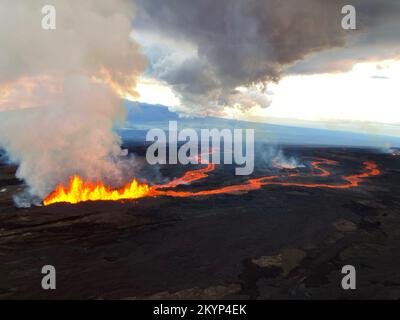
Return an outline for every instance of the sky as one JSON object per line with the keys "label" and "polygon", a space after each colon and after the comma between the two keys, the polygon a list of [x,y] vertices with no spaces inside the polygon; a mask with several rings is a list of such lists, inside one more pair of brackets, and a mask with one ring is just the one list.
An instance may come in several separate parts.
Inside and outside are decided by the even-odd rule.
{"label": "sky", "polygon": [[[162,1],[158,0],[136,0],[137,15],[134,21],[135,31],[131,35],[142,47],[150,63],[138,83],[139,101],[167,105],[171,110],[190,115],[212,115],[245,120],[289,123],[304,122],[317,123],[337,127],[350,123],[360,128],[382,123],[382,129],[400,124],[400,96],[398,92],[400,76],[400,1],[386,0],[331,1],[317,0],[288,1],[270,0],[251,0],[246,2],[234,0],[198,0],[189,4],[183,0]],[[353,4],[356,9],[357,30],[344,30],[341,26],[342,15],[341,10],[344,4]]]}
{"label": "sky", "polygon": [[[245,111],[232,107],[225,107],[226,117],[252,121],[274,121],[289,122],[295,120],[330,122],[347,121],[378,122],[388,124],[400,124],[400,96],[399,92],[400,76],[400,61],[392,60],[388,60],[375,63],[357,63],[352,70],[343,73],[284,76],[278,83],[271,84],[266,94],[271,101],[269,107],[263,108],[256,106]],[[181,102],[178,96],[168,84],[153,78],[141,78],[138,84],[137,89],[140,95],[136,100],[151,104],[159,104],[174,108],[178,106]]]}

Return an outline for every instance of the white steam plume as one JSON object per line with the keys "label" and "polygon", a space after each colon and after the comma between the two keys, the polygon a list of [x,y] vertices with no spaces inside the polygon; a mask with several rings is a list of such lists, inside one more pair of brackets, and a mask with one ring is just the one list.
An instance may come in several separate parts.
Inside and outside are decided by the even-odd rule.
{"label": "white steam plume", "polygon": [[[84,178],[103,179],[112,183],[121,182],[127,168],[134,170],[134,165],[120,147],[120,138],[112,131],[113,123],[124,119],[124,109],[118,95],[126,93],[133,95],[137,78],[146,68],[146,60],[138,46],[130,38],[133,9],[128,1],[88,0],[83,1],[73,0],[53,0],[48,3],[37,0],[24,1],[0,0],[0,38],[2,42],[0,52],[0,146],[5,149],[11,161],[20,164],[16,175],[26,182],[31,196],[43,198],[60,182],[66,182],[71,175],[80,173]],[[42,30],[41,25],[41,9],[46,3],[56,7],[56,30]]]}
{"label": "white steam plume", "polygon": [[294,156],[286,156],[283,150],[277,146],[273,145],[269,145],[267,146],[263,146],[259,148],[259,153],[258,157],[260,160],[258,166],[262,169],[292,169],[306,167],[303,163]]}

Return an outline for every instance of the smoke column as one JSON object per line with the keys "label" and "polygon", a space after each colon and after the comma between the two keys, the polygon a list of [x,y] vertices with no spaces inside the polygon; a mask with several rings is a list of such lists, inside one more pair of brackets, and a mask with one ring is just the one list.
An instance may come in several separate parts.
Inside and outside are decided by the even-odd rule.
{"label": "smoke column", "polygon": [[[135,10],[128,1],[88,0],[84,1],[72,0],[67,1],[55,0],[48,3],[36,0],[24,1],[0,0],[0,37],[1,41],[0,58],[0,147],[5,149],[11,162],[18,164],[17,177],[27,182],[29,196],[28,203],[46,196],[59,182],[66,182],[71,175],[77,174],[90,179],[103,179],[111,183],[117,183],[123,178],[125,170],[134,171],[134,163],[120,147],[120,138],[112,131],[113,123],[124,120],[124,109],[119,95],[127,94],[136,95],[134,90],[137,78],[145,69],[147,62],[139,47],[129,36],[132,30],[131,23]],[[56,30],[44,30],[41,26],[42,15],[41,10],[45,4],[51,4],[56,8]]]}

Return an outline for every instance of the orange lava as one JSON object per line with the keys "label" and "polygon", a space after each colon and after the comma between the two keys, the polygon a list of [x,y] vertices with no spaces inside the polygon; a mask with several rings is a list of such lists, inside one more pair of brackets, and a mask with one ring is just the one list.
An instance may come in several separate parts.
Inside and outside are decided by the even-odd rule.
{"label": "orange lava", "polygon": [[61,184],[47,197],[43,200],[43,204],[46,205],[62,202],[75,204],[80,202],[102,200],[113,201],[127,199],[136,199],[145,196],[150,192],[151,188],[149,185],[140,183],[135,179],[130,183],[126,184],[123,188],[117,189],[112,189],[106,186],[101,182],[94,183],[90,181],[84,181],[80,176],[73,176],[70,180],[69,185],[66,187]]}
{"label": "orange lava", "polygon": [[297,172],[279,174],[248,179],[242,183],[218,188],[198,191],[180,191],[170,190],[178,186],[187,184],[207,178],[209,173],[217,167],[213,164],[209,164],[204,168],[188,171],[181,177],[164,184],[151,186],[146,184],[142,184],[134,180],[123,188],[117,189],[112,189],[105,186],[101,183],[84,182],[80,177],[74,176],[67,187],[60,185],[42,202],[45,205],[61,202],[76,203],[86,201],[135,199],[143,197],[172,196],[170,197],[194,197],[199,196],[246,192],[259,189],[267,185],[293,186],[297,187],[314,188],[346,189],[358,186],[363,179],[373,176],[379,175],[380,171],[375,163],[371,161],[363,161],[363,171],[360,173],[341,177],[342,182],[338,183],[307,183],[298,181],[299,178],[326,177],[331,175],[330,171],[320,166],[333,165],[338,165],[338,162],[327,159],[318,159],[311,162],[312,172],[305,174]]}
{"label": "orange lava", "polygon": [[215,170],[215,164],[209,163],[207,167],[196,170],[189,171],[185,172],[184,176],[183,176],[168,183],[161,185],[157,185],[153,188],[159,190],[157,189],[173,188],[180,185],[184,184],[188,184],[198,180],[204,179],[204,178],[208,177],[207,173]]}
{"label": "orange lava", "polygon": [[[318,183],[306,183],[291,181],[277,181],[275,180],[291,177],[297,177],[301,176],[299,173],[295,173],[287,175],[274,175],[257,178],[249,179],[245,182],[241,184],[234,185],[213,189],[194,192],[186,191],[163,191],[155,190],[155,195],[163,195],[177,197],[190,197],[221,194],[227,193],[242,192],[255,190],[267,185],[293,186],[311,188],[320,188],[343,189],[355,187],[365,178],[372,176],[380,175],[380,171],[375,163],[370,161],[363,162],[364,170],[362,173],[342,177],[344,182],[340,184]],[[330,172],[325,169],[321,168],[321,165],[326,165],[339,164],[335,161],[326,159],[320,159],[311,163],[311,167],[319,172],[308,174],[307,177],[326,177],[330,175]]]}

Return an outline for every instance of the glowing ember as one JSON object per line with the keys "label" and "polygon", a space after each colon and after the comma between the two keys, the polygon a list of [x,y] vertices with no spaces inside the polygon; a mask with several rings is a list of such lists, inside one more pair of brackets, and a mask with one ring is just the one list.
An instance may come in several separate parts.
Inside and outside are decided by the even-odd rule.
{"label": "glowing ember", "polygon": [[373,176],[379,175],[380,171],[375,163],[370,161],[363,162],[363,171],[360,173],[341,177],[342,182],[338,183],[308,183],[299,181],[299,178],[318,178],[327,177],[331,175],[329,171],[321,167],[328,165],[338,165],[338,162],[327,159],[317,159],[311,162],[312,173],[304,173],[296,172],[292,173],[284,172],[283,174],[266,176],[249,179],[242,183],[218,188],[193,192],[191,191],[178,191],[170,190],[180,185],[187,184],[192,182],[207,178],[209,173],[216,169],[214,164],[209,164],[204,168],[186,172],[183,176],[168,183],[161,185],[150,186],[146,184],[142,184],[134,180],[123,188],[119,189],[112,189],[105,186],[101,182],[97,183],[85,182],[78,176],[74,176],[71,180],[67,188],[62,185],[58,186],[55,191],[44,200],[42,204],[47,205],[60,202],[75,203],[87,201],[104,200],[111,200],[134,199],[151,196],[191,197],[231,193],[246,192],[259,189],[267,185],[294,186],[298,187],[313,188],[345,189],[355,187],[364,179]]}
{"label": "glowing ember", "polygon": [[43,202],[44,205],[48,205],[61,202],[65,202],[74,204],[85,201],[108,200],[136,199],[147,195],[151,191],[151,187],[145,184],[141,184],[134,180],[123,188],[119,189],[112,189],[105,186],[102,182],[94,183],[88,181],[84,182],[82,178],[78,176],[73,176],[70,181],[68,187],[61,184],[57,187],[55,191],[48,196]]}

